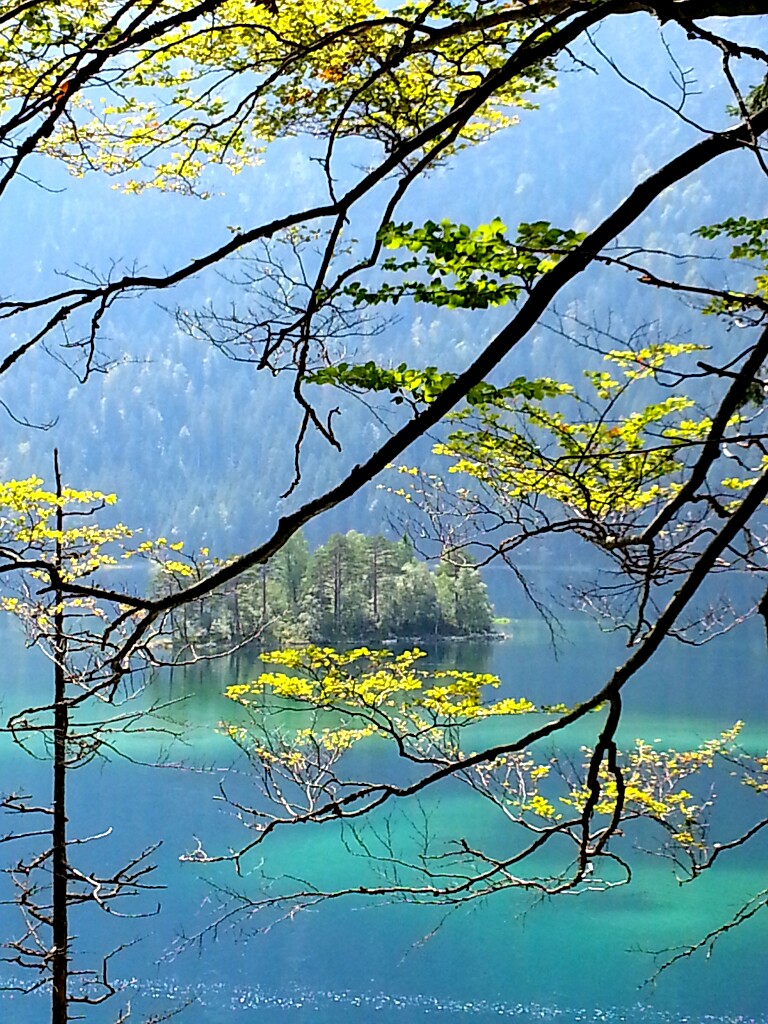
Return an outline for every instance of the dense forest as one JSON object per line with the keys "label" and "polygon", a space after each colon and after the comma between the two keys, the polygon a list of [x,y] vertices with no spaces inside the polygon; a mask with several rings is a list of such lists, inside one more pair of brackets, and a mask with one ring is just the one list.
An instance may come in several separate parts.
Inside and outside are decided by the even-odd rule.
{"label": "dense forest", "polygon": [[[256,543],[275,516],[289,511],[301,494],[319,493],[405,421],[407,409],[378,401],[373,417],[355,396],[308,389],[320,409],[340,408],[333,421],[343,449],[340,454],[315,433],[305,436],[301,488],[285,500],[278,497],[290,486],[293,469],[290,440],[299,422],[287,374],[266,380],[239,341],[281,297],[266,270],[281,265],[291,280],[287,303],[298,308],[308,292],[300,271],[309,279],[319,264],[322,236],[308,239],[298,252],[282,238],[229,258],[223,273],[208,272],[150,303],[128,297],[114,304],[101,328],[100,365],[109,372],[93,373],[85,386],[69,368],[40,350],[28,352],[29,375],[10,372],[0,377],[0,398],[22,423],[6,417],[0,465],[5,476],[45,475],[55,439],[68,480],[117,492],[124,521],[186,542],[205,544],[222,556]],[[588,45],[584,58],[606,74],[574,69],[562,86],[537,95],[538,109],[521,109],[511,130],[496,133],[481,146],[463,148],[425,179],[412,182],[399,214],[417,222],[446,213],[471,225],[499,217],[510,226],[543,217],[577,229],[601,217],[651,165],[647,140],[652,139],[654,160],[667,158],[696,135],[689,125],[619,79],[601,54]],[[284,214],[298,194],[309,203],[323,198],[322,143],[306,134],[288,138],[236,178],[217,166],[207,168],[211,182],[205,201],[168,191],[126,195],[95,175],[82,182],[49,161],[43,166],[50,192],[23,178],[12,182],[13,215],[0,224],[0,244],[13,256],[4,269],[5,293],[54,283],[69,265],[98,268],[138,253],[138,265],[155,269],[198,256],[214,224],[236,225]],[[612,275],[609,288],[589,270],[540,321],[524,349],[512,353],[496,376],[550,374],[569,381],[601,363],[585,346],[617,344],[634,333],[662,337],[686,319],[678,295],[636,287],[630,276]],[[461,368],[506,321],[505,308],[487,308],[479,319],[466,310],[400,303],[396,309],[349,310],[337,351],[348,360]],[[735,160],[724,177],[713,166],[659,198],[653,222],[643,221],[625,237],[626,244],[657,242],[661,223],[669,250],[694,254],[706,248],[691,232],[702,223],[725,217],[748,172]],[[652,87],[668,91],[666,58],[644,62],[644,25],[632,18],[602,28],[602,43],[627,75],[647,76]],[[379,529],[386,520],[386,495],[369,487],[335,510],[333,521],[308,524],[307,535],[316,544],[337,531]],[[688,98],[691,118],[708,111],[720,70],[703,62],[694,69],[698,88]],[[350,164],[366,161],[376,149],[362,140],[344,141]],[[412,449],[415,462],[435,469],[427,440]],[[363,212],[349,231],[363,238],[371,229],[373,212]],[[279,424],[286,444],[260,443],[270,424]],[[709,264],[710,279],[718,283],[726,274],[719,264]],[[584,123],[584,111],[600,108],[603,114]],[[738,284],[742,270],[731,266],[727,273]]]}
{"label": "dense forest", "polygon": [[[312,552],[303,533],[297,533],[269,562],[240,576],[226,588],[172,613],[171,635],[177,648],[225,649],[252,638],[264,647],[308,642],[487,636],[494,632],[493,610],[479,572],[466,555],[440,560],[434,569],[418,558],[407,537],[399,541],[352,532],[334,535]],[[172,576],[155,577],[155,591],[159,594],[174,581]]]}

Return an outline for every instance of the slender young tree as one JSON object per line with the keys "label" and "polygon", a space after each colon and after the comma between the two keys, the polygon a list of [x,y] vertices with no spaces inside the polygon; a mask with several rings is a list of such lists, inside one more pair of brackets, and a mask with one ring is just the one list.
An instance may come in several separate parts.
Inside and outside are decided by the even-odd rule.
{"label": "slender young tree", "polygon": [[[0,804],[8,813],[33,819],[41,826],[4,835],[2,843],[15,843],[25,850],[11,872],[24,927],[18,938],[4,941],[6,960],[31,973],[31,980],[20,985],[24,993],[50,989],[52,1024],[81,1018],[83,1009],[103,1004],[120,990],[110,975],[111,959],[123,947],[119,939],[96,965],[83,964],[73,939],[72,913],[90,904],[108,913],[130,897],[156,893],[163,886],[153,883],[151,857],[159,842],[145,848],[113,872],[100,869],[101,856],[93,851],[89,867],[82,863],[81,851],[99,843],[105,836],[75,837],[68,789],[72,772],[104,754],[118,753],[120,735],[127,730],[152,731],[169,737],[179,730],[162,714],[164,704],[153,701],[143,710],[127,699],[139,684],[138,676],[157,660],[150,648],[124,656],[125,630],[108,630],[120,610],[108,603],[67,596],[66,584],[89,578],[101,568],[117,565],[117,558],[152,557],[169,575],[189,571],[179,552],[146,540],[130,548],[132,531],[121,524],[105,526],[98,521],[115,501],[114,496],[91,490],[81,492],[63,485],[58,452],[54,452],[54,487],[48,491],[39,477],[0,484],[0,578],[5,588],[1,606],[22,621],[30,646],[41,649],[51,663],[51,697],[12,713],[3,731],[32,755],[51,759],[51,804],[37,803],[18,791],[4,796]],[[35,851],[27,850],[30,839],[40,838],[44,845]],[[154,902],[143,911],[154,915]]]}

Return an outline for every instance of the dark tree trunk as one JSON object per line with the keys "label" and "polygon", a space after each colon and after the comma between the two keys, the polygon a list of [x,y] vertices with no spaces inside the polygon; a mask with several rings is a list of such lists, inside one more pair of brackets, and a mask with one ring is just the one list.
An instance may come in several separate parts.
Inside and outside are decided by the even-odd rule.
{"label": "dark tree trunk", "polygon": [[265,562],[260,568],[261,588],[261,627],[263,628],[267,622],[268,605],[267,598],[267,580],[268,570]]}
{"label": "dark tree trunk", "polygon": [[[52,947],[51,956],[52,978],[52,1024],[68,1024],[68,972],[69,966],[67,825],[66,804],[67,745],[69,722],[69,711],[66,695],[66,678],[65,661],[67,652],[62,593],[57,587],[54,617],[54,685],[55,691],[54,710],[52,862]],[[57,450],[54,459],[57,494],[59,501],[56,517],[56,526],[59,536],[56,545],[56,567],[61,572],[62,552],[63,511],[61,503],[62,489]]]}
{"label": "dark tree trunk", "polygon": [[373,538],[372,547],[372,559],[371,563],[372,575],[372,618],[375,626],[378,627],[379,623],[378,591],[379,577],[379,547],[378,538]]}

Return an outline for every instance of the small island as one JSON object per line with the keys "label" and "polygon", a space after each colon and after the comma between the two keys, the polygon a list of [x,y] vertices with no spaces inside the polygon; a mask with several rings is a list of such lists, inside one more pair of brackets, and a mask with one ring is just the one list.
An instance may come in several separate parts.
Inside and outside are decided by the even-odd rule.
{"label": "small island", "polygon": [[493,610],[479,572],[466,553],[453,553],[450,560],[439,560],[433,567],[419,558],[407,538],[395,541],[380,535],[370,536],[353,531],[334,535],[312,553],[305,537],[299,532],[266,565],[257,567],[194,606],[185,605],[176,611],[171,627],[175,644],[221,649],[250,635],[264,647],[306,643],[409,639],[494,637]]}

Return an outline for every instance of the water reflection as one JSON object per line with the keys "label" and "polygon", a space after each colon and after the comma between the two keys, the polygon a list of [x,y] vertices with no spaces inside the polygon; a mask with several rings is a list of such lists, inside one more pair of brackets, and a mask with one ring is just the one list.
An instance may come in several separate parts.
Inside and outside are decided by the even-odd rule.
{"label": "water reflection", "polygon": [[[387,992],[361,993],[349,990],[296,990],[282,995],[259,987],[243,987],[217,983],[205,986],[186,986],[169,981],[142,985],[133,980],[122,983],[121,995],[135,1005],[144,1006],[147,1013],[161,1014],[173,1006],[188,1006],[191,1018],[205,1012],[205,1019],[213,1024],[232,1019],[299,1022],[310,1019],[316,1022],[359,1022],[373,1019],[381,1024],[411,1022],[470,1019],[475,1024],[489,1024],[491,1020],[508,1019],[524,1024],[553,1021],[569,1024],[588,1022],[605,1024],[766,1024],[766,1015],[755,1016],[706,1014],[701,1016],[684,1016],[639,1002],[629,1007],[569,1007],[531,1003],[510,1003],[490,1000],[464,1001],[425,996],[401,996]],[[19,1006],[20,1015],[13,1018],[20,1024],[34,1019]],[[29,1002],[37,1003],[37,1012],[44,1012],[41,997],[29,997]],[[15,1001],[0,995],[0,1006],[10,1007]]]}
{"label": "water reflection", "polygon": [[[632,1022],[648,1024],[689,1021],[734,1024],[765,1021],[768,981],[755,950],[765,949],[767,914],[757,916],[716,947],[713,957],[687,961],[661,979],[655,990],[641,987],[654,967],[650,952],[695,940],[732,914],[741,901],[764,886],[765,841],[735,853],[716,872],[681,889],[667,863],[637,854],[634,885],[626,889],[534,905],[523,893],[506,894],[447,917],[439,908],[363,905],[354,901],[321,907],[263,933],[260,919],[244,919],[236,931],[223,930],[171,960],[167,955],[178,939],[210,924],[223,897],[211,883],[258,892],[268,874],[303,876],[318,868],[327,884],[346,882],[359,867],[339,849],[333,829],[304,829],[265,848],[266,866],[257,871],[257,857],[245,864],[245,877],[237,880],[227,864],[213,870],[178,859],[199,840],[214,851],[241,844],[244,829],[231,809],[217,799],[220,781],[233,784],[245,767],[215,725],[238,709],[221,695],[228,684],[252,678],[260,669],[252,652],[229,661],[198,666],[157,680],[153,692],[173,698],[188,697],[172,711],[185,724],[186,744],[161,753],[153,734],[135,735],[125,742],[129,753],[147,761],[179,762],[161,771],[117,759],[73,773],[71,814],[81,836],[112,826],[103,857],[116,862],[161,837],[157,876],[165,885],[160,916],[146,921],[118,921],[94,914],[78,919],[82,945],[99,950],[140,938],[118,961],[137,1020],[190,1001],[190,1010],[179,1018],[199,1024],[220,1024],[236,1016],[264,1023],[311,1019],[317,1024],[360,1024],[371,1019],[395,1024],[466,1018],[485,1024],[493,1019]],[[627,694],[628,718],[625,733],[682,745],[711,736],[741,717],[748,722],[748,743],[765,746],[768,711],[763,680],[764,638],[758,623],[703,651],[667,647]],[[571,631],[570,641],[554,652],[545,630],[534,623],[514,623],[510,642],[485,645],[459,644],[429,649],[429,663],[500,674],[504,692],[540,700],[573,699],[594,687],[623,655],[620,637],[598,644],[584,627]],[[5,711],[28,699],[35,672],[46,673],[48,665],[28,660],[6,636]],[[2,748],[3,790],[23,785],[26,792],[47,793],[47,765],[30,760],[6,743]],[[0,996],[0,1021],[37,1024],[47,1018],[43,999]],[[451,795],[429,807],[450,827],[483,828],[461,796]],[[0,935],[16,932],[15,907],[0,908]],[[91,1012],[93,1024],[113,1022],[115,1005]]]}

